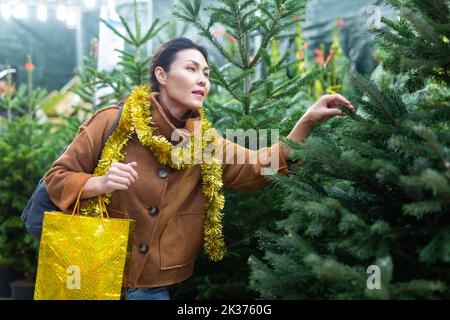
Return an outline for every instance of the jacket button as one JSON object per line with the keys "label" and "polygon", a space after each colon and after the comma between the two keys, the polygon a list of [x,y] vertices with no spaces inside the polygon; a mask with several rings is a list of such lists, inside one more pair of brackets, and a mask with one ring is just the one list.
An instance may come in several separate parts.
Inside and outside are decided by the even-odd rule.
{"label": "jacket button", "polygon": [[148,210],[148,214],[152,216],[157,215],[159,211],[158,209],[159,208],[155,206],[151,206]]}
{"label": "jacket button", "polygon": [[138,248],[139,253],[144,254],[146,254],[147,253],[149,248],[148,245],[144,244],[141,243]]}
{"label": "jacket button", "polygon": [[169,173],[168,169],[164,168],[160,168],[159,170],[158,168],[157,174],[159,177],[163,179],[167,177]]}

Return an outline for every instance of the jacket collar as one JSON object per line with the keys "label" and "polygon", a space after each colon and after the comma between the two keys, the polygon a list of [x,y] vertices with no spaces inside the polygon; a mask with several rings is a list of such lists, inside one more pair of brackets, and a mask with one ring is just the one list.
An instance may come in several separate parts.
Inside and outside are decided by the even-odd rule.
{"label": "jacket collar", "polygon": [[198,122],[197,127],[198,129],[201,125],[201,113],[197,111],[192,112],[190,118],[187,119],[184,128],[176,128],[174,124],[172,123],[157,99],[159,98],[159,92],[151,92],[149,97],[151,105],[152,113],[152,120],[155,126],[155,130],[157,134],[164,136],[167,140],[173,143],[177,143],[182,140],[176,141],[171,141],[172,133],[176,130],[178,130],[178,134],[181,136],[189,139],[194,132],[194,126],[196,122]]}

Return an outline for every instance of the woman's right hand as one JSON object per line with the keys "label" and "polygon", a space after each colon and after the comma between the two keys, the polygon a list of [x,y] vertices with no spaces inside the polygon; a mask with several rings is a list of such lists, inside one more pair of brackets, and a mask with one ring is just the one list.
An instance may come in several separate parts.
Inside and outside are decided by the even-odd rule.
{"label": "woman's right hand", "polygon": [[110,193],[117,190],[126,190],[138,179],[138,175],[135,169],[137,165],[136,161],[127,164],[119,163],[115,163],[110,169],[106,175],[101,177],[101,179],[99,182],[99,191],[101,194]]}

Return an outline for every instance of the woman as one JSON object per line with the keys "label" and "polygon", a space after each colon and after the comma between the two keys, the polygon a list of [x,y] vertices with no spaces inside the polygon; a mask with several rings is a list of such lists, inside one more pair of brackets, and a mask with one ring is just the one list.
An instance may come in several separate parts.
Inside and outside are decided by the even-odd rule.
{"label": "woman", "polygon": [[[126,280],[126,299],[169,299],[167,286],[183,281],[193,273],[194,264],[202,245],[213,260],[219,260],[223,257],[224,245],[220,222],[223,199],[220,186],[245,191],[263,187],[271,183],[261,175],[261,170],[271,164],[259,161],[252,163],[248,160],[265,152],[279,163],[278,172],[286,175],[289,149],[278,142],[269,147],[254,151],[246,149],[223,138],[217,140],[223,148],[223,163],[199,164],[179,167],[167,158],[169,147],[178,142],[171,138],[176,131],[182,139],[193,137],[199,125],[204,129],[210,127],[202,112],[203,102],[210,89],[207,54],[204,48],[185,38],[176,38],[162,45],[154,56],[151,67],[150,91],[146,93],[145,89],[138,89],[127,99],[119,126],[114,133],[123,131],[122,137],[128,136],[127,140],[122,141],[121,161],[103,169],[103,173],[96,167],[103,143],[119,114],[119,106],[113,106],[101,109],[81,126],[74,140],[45,176],[46,185],[51,199],[63,212],[71,213],[78,194],[82,187],[82,207],[93,206],[87,200],[101,194],[111,194],[108,210],[112,218],[130,218],[136,220],[136,227],[133,248]],[[341,95],[329,95],[321,98],[300,118],[288,137],[302,142],[314,127],[332,116],[345,114],[337,107],[341,103],[354,112],[353,106]],[[237,154],[243,151],[245,156],[244,163],[237,161]]]}

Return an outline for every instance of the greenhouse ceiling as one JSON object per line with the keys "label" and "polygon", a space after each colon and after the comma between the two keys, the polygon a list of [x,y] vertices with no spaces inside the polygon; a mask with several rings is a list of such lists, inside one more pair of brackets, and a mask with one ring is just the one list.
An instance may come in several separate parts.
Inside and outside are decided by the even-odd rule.
{"label": "greenhouse ceiling", "polygon": [[[82,12],[100,9],[101,16],[106,16],[108,12],[115,12],[116,7],[126,4],[132,3],[133,0],[47,0],[38,1],[34,0],[0,0],[0,16],[6,19],[14,18],[18,20],[26,19],[31,16],[35,16],[39,21],[44,22],[52,15],[55,15],[58,20],[66,22],[69,28],[75,28],[80,25],[79,17]],[[139,4],[146,4],[154,0],[139,0]]]}

